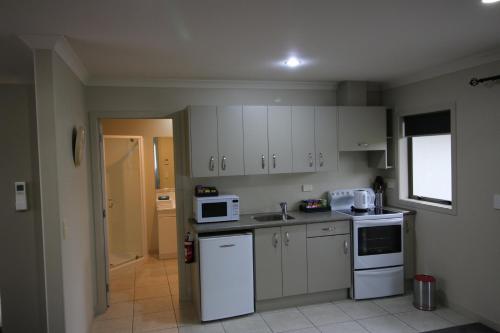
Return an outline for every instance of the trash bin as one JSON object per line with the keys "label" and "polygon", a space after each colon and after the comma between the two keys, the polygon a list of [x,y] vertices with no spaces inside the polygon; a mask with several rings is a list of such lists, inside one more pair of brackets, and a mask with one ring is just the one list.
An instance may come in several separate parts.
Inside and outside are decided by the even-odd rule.
{"label": "trash bin", "polygon": [[416,275],[414,279],[414,289],[413,294],[414,296],[413,305],[418,309],[426,311],[431,311],[435,310],[436,306],[435,299],[435,290],[436,280],[433,276],[420,274],[422,275]]}

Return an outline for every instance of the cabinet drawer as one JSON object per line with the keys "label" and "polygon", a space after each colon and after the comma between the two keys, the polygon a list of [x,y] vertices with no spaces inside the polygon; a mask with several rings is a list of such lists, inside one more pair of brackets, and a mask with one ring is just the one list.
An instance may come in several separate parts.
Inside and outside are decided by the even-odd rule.
{"label": "cabinet drawer", "polygon": [[333,235],[340,234],[346,234],[350,233],[350,225],[349,221],[339,221],[335,222],[312,223],[307,225],[307,237],[313,237]]}

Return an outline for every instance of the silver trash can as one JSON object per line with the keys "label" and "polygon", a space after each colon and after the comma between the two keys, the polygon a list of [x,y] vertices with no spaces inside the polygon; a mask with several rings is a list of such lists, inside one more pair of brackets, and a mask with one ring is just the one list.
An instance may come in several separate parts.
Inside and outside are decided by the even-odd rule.
{"label": "silver trash can", "polygon": [[429,275],[416,275],[414,279],[413,301],[413,305],[418,309],[426,311],[432,311],[436,309],[435,295],[436,281],[434,277]]}

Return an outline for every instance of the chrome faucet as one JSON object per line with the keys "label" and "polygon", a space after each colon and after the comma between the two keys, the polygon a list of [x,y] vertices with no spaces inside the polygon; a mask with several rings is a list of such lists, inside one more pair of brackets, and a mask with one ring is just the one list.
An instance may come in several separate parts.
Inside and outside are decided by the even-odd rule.
{"label": "chrome faucet", "polygon": [[287,212],[287,202],[282,202],[280,203],[282,218],[282,220],[285,221],[287,220],[288,213]]}

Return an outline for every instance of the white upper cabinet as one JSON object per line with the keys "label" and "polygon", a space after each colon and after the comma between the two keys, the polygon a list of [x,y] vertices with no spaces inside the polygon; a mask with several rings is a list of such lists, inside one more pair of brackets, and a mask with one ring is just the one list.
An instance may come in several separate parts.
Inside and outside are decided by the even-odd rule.
{"label": "white upper cabinet", "polygon": [[292,172],[314,172],[315,170],[316,159],[315,154],[315,111],[314,107],[308,106],[292,106]]}
{"label": "white upper cabinet", "polygon": [[338,171],[338,146],[337,133],[338,135],[337,118],[338,115],[336,107],[327,106],[325,107],[315,107],[315,135],[316,157],[316,171]]}
{"label": "white upper cabinet", "polygon": [[290,173],[292,170],[292,159],[291,136],[291,106],[268,106],[268,124],[269,168],[269,174],[284,173]]}
{"label": "white upper cabinet", "polygon": [[370,107],[362,106],[358,107],[350,106],[343,106],[338,107],[339,115],[339,151],[356,151],[383,150],[387,150],[386,133],[386,112],[385,107]]}
{"label": "white upper cabinet", "polygon": [[242,105],[238,106],[225,106],[217,107],[218,134],[219,172],[219,176],[244,175],[243,145],[243,124]]}
{"label": "white upper cabinet", "polygon": [[268,147],[268,129],[267,106],[243,106],[243,119],[244,165],[245,175],[267,174],[269,172]]}
{"label": "white upper cabinet", "polygon": [[191,177],[202,177],[217,176],[219,163],[218,156],[218,138],[217,111],[215,106],[191,106],[188,113],[189,117],[190,149],[191,155]]}

